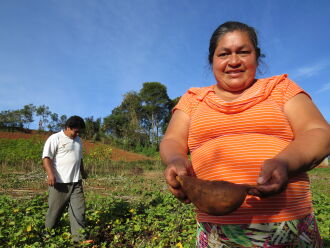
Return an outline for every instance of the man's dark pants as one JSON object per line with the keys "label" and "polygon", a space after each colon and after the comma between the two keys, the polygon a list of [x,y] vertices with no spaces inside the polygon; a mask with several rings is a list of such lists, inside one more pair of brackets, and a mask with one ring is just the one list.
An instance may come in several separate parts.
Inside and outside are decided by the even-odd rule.
{"label": "man's dark pants", "polygon": [[49,186],[49,195],[48,202],[49,206],[48,211],[46,216],[46,220],[45,224],[46,228],[54,228],[60,219],[67,205],[68,205],[69,218],[70,218],[71,233],[74,241],[79,241],[84,239],[85,237],[81,234],[81,230],[85,228],[85,199],[81,179],[79,182],[73,183],[57,183],[53,186]]}

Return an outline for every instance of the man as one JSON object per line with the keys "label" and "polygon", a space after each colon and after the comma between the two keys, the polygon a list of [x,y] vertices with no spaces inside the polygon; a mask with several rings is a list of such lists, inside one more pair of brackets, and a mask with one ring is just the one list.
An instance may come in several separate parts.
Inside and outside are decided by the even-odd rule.
{"label": "man", "polygon": [[49,195],[48,202],[49,206],[45,223],[46,228],[53,228],[58,222],[67,205],[70,219],[71,233],[74,241],[81,241],[85,239],[81,231],[85,226],[85,201],[80,173],[83,179],[87,179],[87,174],[84,169],[82,157],[82,141],[78,135],[85,127],[84,120],[78,116],[72,116],[65,122],[65,129],[50,136],[45,143],[42,156],[43,162],[43,166],[47,174],[49,189]]}

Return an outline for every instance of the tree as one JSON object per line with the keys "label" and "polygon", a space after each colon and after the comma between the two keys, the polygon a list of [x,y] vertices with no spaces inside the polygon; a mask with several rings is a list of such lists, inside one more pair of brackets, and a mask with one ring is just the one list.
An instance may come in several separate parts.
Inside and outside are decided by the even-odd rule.
{"label": "tree", "polygon": [[15,111],[5,110],[6,111],[1,111],[0,115],[0,119],[1,127],[6,128],[17,127],[18,125],[17,119],[16,116]]}
{"label": "tree", "polygon": [[22,125],[25,126],[26,129],[29,129],[29,125],[34,121],[33,117],[35,110],[36,112],[36,107],[32,104],[27,104],[29,105],[24,105],[23,109],[20,110],[21,116]]}
{"label": "tree", "polygon": [[23,123],[22,119],[21,112],[20,110],[15,110],[11,111],[9,110],[5,110],[7,111],[2,111],[0,114],[0,125],[2,128],[13,129],[18,129],[22,130],[23,128]]}
{"label": "tree", "polygon": [[163,135],[165,133],[168,126],[169,122],[171,118],[171,112],[173,108],[177,105],[180,99],[180,97],[176,97],[178,98],[175,98],[170,101],[169,108],[169,114],[165,117],[164,122],[164,124],[162,126],[162,131]]}
{"label": "tree", "polygon": [[51,113],[50,116],[50,120],[47,126],[49,131],[51,132],[58,131],[57,128],[57,124],[59,120],[59,117],[57,113]]}
{"label": "tree", "polygon": [[65,115],[61,115],[59,118],[57,124],[56,122],[56,127],[55,131],[61,131],[59,130],[64,129],[66,120],[67,120],[67,116]]}
{"label": "tree", "polygon": [[49,107],[44,105],[42,105],[36,108],[36,115],[40,117],[39,124],[39,130],[43,130],[44,129],[44,125],[45,125],[49,122],[48,119],[49,115],[50,117],[51,111],[50,112]]}
{"label": "tree", "polygon": [[100,139],[101,131],[101,118],[99,118],[94,121],[94,117],[93,116],[85,118],[85,123],[86,127],[84,133],[84,137],[88,139],[92,139],[95,140],[95,141]]}
{"label": "tree", "polygon": [[141,101],[139,94],[133,91],[132,91],[125,94],[121,105],[115,108],[110,115],[104,118],[103,125],[105,132],[110,134],[116,138],[121,140],[126,148],[132,148],[138,146],[142,146],[147,145],[146,143],[147,141],[146,136],[141,127],[142,110]]}
{"label": "tree", "polygon": [[158,144],[164,128],[167,124],[170,114],[172,103],[171,99],[168,96],[166,86],[165,86],[158,82],[147,82],[143,84],[143,87],[140,91],[139,95],[141,99],[141,103],[143,111],[143,118],[142,122],[145,129],[148,130],[150,141],[154,144]]}

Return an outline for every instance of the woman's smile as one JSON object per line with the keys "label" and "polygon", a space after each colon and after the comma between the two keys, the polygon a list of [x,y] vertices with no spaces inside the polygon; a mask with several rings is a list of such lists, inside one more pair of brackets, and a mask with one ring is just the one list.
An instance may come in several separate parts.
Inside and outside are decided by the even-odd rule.
{"label": "woman's smile", "polygon": [[234,78],[240,77],[244,72],[244,70],[231,70],[224,72]]}
{"label": "woman's smile", "polygon": [[238,31],[234,31],[226,34],[219,40],[218,44],[213,57],[213,71],[219,92],[224,91],[228,94],[229,92],[233,92],[243,91],[251,86],[254,82],[257,65],[256,52],[246,32]]}

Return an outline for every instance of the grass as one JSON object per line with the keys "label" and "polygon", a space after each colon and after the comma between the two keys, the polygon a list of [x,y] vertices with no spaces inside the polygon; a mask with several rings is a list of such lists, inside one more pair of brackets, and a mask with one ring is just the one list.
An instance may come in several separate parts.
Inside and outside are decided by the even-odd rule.
{"label": "grass", "polygon": [[316,192],[323,193],[329,195],[330,195],[330,165],[329,168],[325,167],[321,168],[317,168],[308,172],[311,183],[311,186],[312,192]]}

